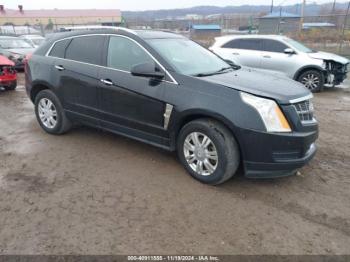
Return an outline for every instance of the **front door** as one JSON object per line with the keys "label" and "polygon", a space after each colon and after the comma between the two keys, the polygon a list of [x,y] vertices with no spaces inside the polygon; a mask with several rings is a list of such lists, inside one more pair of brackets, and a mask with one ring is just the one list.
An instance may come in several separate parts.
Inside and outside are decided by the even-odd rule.
{"label": "front door", "polygon": [[287,54],[283,51],[289,47],[283,43],[277,40],[267,39],[263,39],[263,47],[264,51],[262,53],[262,57],[261,68],[264,69],[274,71],[281,72],[289,77],[293,77],[294,74],[290,75],[289,76],[290,72],[295,72],[295,67],[298,67],[298,54]]}
{"label": "front door", "polygon": [[99,75],[100,81],[100,94],[101,126],[105,128],[151,142],[163,143],[168,134],[164,126],[164,114],[166,105],[163,100],[164,89],[170,84],[164,81],[146,77],[133,76],[130,72],[133,66],[141,63],[150,62],[156,63],[151,56],[137,43],[132,39],[122,36],[110,36],[106,48],[106,68],[101,69]]}

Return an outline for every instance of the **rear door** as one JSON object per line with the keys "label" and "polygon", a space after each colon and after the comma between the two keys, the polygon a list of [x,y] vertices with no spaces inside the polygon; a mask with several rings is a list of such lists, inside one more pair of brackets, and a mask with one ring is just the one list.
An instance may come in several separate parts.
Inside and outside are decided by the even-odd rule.
{"label": "rear door", "polygon": [[251,38],[244,38],[240,39],[236,39],[232,40],[224,45],[223,45],[222,49],[225,54],[224,58],[231,57],[230,61],[231,60],[241,65],[251,67],[260,68],[261,64],[262,43],[261,39]]}
{"label": "rear door", "polygon": [[64,58],[57,58],[54,64],[53,73],[54,71],[55,84],[58,88],[58,93],[65,109],[71,113],[92,121],[97,125],[98,97],[98,87],[100,82],[98,76],[98,72],[102,63],[102,47],[105,41],[105,36],[101,35],[89,35],[85,36],[80,36],[65,40],[67,43],[63,43],[61,48],[65,47],[64,52]]}
{"label": "rear door", "polygon": [[156,63],[148,52],[132,39],[124,36],[113,35],[109,37],[106,47],[105,68],[101,69],[99,77],[101,79],[100,86],[100,95],[101,125],[105,128],[119,132],[151,142],[164,144],[163,138],[167,136],[167,132],[164,127],[164,114],[166,105],[163,99],[164,90],[170,83],[166,81],[153,79],[148,77],[133,76],[130,72],[133,66],[139,64],[149,62]]}

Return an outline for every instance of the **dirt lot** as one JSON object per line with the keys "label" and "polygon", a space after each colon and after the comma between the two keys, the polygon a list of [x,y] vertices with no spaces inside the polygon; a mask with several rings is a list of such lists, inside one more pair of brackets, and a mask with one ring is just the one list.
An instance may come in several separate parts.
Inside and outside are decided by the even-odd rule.
{"label": "dirt lot", "polygon": [[34,117],[33,108],[22,86],[13,92],[0,92],[0,254],[225,254],[349,254],[350,236],[350,89],[329,90],[316,96],[314,100],[317,117],[320,123],[319,150],[314,160],[302,170],[300,175],[276,180],[249,180],[240,175],[220,187],[206,186],[190,178],[178,162],[175,155],[147,145],[114,135],[86,128],[79,128],[63,136],[48,135],[41,130]]}

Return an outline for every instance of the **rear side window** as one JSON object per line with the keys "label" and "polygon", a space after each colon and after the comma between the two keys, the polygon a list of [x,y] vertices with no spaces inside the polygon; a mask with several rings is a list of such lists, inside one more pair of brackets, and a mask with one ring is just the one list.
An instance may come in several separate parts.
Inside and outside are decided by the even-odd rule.
{"label": "rear side window", "polygon": [[102,52],[104,41],[104,36],[86,36],[73,38],[68,47],[66,51],[65,58],[76,61],[83,62],[91,64],[102,65]]}
{"label": "rear side window", "polygon": [[241,39],[240,45],[240,49],[251,50],[261,51],[262,49],[262,43],[261,39]]}
{"label": "rear side window", "polygon": [[124,37],[112,36],[110,39],[108,49],[107,66],[113,68],[130,72],[132,67],[135,65],[148,62],[154,62],[152,58],[137,44],[133,41]]}
{"label": "rear side window", "polygon": [[221,47],[225,48],[229,48],[240,49],[241,47],[241,40],[237,39],[236,40],[232,40],[228,42]]}
{"label": "rear side window", "polygon": [[263,49],[264,51],[273,52],[284,53],[284,50],[288,48],[288,46],[283,43],[279,41],[267,39],[264,39],[263,42]]}
{"label": "rear side window", "polygon": [[59,41],[54,45],[49,54],[49,56],[61,58],[64,58],[65,54],[65,51],[67,46],[71,39],[65,39],[67,40],[63,40]]}

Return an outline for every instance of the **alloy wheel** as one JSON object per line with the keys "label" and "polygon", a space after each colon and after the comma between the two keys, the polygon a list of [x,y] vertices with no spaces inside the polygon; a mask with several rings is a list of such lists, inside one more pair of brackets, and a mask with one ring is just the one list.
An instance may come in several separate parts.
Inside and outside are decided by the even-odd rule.
{"label": "alloy wheel", "polygon": [[216,148],[214,144],[210,138],[204,134],[199,132],[191,132],[186,138],[183,145],[184,155],[187,162],[190,167],[194,171],[198,174],[204,176],[208,176],[214,173],[218,165],[218,153]]}
{"label": "alloy wheel", "polygon": [[50,129],[54,129],[57,124],[57,111],[55,106],[52,101],[47,98],[43,98],[39,101],[38,108],[38,112],[41,123],[46,127]]}
{"label": "alloy wheel", "polygon": [[301,82],[304,86],[310,90],[314,90],[318,88],[320,81],[319,76],[318,76],[313,73],[309,73],[302,78]]}

